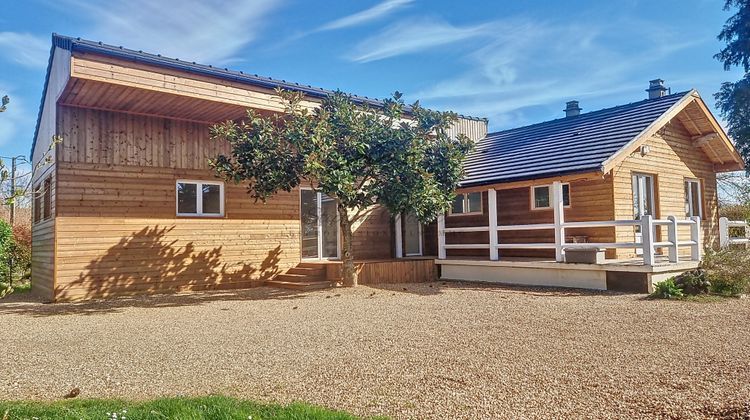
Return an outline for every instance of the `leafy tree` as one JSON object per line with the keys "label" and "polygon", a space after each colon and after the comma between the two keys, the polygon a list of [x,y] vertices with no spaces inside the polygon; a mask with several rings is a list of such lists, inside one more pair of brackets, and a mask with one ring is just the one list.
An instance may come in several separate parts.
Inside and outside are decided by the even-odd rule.
{"label": "leafy tree", "polygon": [[216,140],[227,141],[231,147],[231,156],[222,155],[209,162],[216,173],[225,180],[237,183],[245,182],[252,198],[264,201],[280,191],[290,191],[304,183],[335,200],[343,239],[342,254],[344,285],[357,285],[352,246],[352,226],[366,214],[369,207],[379,203],[394,215],[410,209],[423,222],[430,222],[449,208],[462,173],[462,163],[473,143],[465,136],[451,137],[446,130],[458,119],[455,113],[433,111],[421,107],[418,102],[407,109],[399,93],[384,101],[382,107],[366,107],[355,104],[350,96],[340,92],[331,94],[312,110],[302,105],[303,94],[278,90],[278,94],[285,104],[285,113],[267,117],[248,109],[247,119],[239,123],[231,121],[211,127],[211,137]]}
{"label": "leafy tree", "polygon": [[10,97],[9,99],[8,95],[4,95],[0,101],[0,112],[5,112],[10,101]]}
{"label": "leafy tree", "polygon": [[715,96],[720,113],[726,120],[729,134],[735,141],[738,149],[750,172],[750,0],[727,0],[724,7],[726,11],[737,7],[737,12],[728,19],[718,37],[719,40],[726,42],[726,46],[718,53],[714,57],[723,63],[724,69],[728,71],[734,67],[741,67],[745,73],[744,77],[736,82],[724,82]]}

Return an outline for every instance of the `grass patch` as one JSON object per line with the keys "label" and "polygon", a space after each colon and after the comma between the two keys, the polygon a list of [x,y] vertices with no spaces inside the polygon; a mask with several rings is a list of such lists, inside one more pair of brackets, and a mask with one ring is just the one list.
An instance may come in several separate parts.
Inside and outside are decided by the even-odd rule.
{"label": "grass patch", "polygon": [[266,404],[220,396],[210,396],[194,398],[165,398],[142,402],[134,402],[112,399],[92,399],[51,402],[19,401],[0,401],[0,420],[29,419],[81,419],[85,420],[92,419],[177,419],[181,420],[218,419],[286,419],[290,420],[313,419],[356,419],[353,415],[342,412],[334,411],[302,403],[294,403],[287,405]]}

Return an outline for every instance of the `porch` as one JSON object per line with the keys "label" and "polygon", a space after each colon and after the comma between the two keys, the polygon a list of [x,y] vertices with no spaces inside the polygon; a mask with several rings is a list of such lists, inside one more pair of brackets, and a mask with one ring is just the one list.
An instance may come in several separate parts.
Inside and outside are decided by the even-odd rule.
{"label": "porch", "polygon": [[[484,224],[474,223],[468,226],[446,227],[446,216],[440,216],[437,221],[438,257],[436,264],[440,267],[441,279],[508,283],[513,284],[647,292],[651,291],[653,284],[699,266],[703,246],[701,220],[699,216],[680,218],[673,214],[659,219],[645,211],[635,220],[586,220],[566,221],[562,180],[550,182],[551,223],[503,224],[498,215],[498,207],[502,205],[494,187],[486,190],[486,217]],[[607,230],[608,234],[598,236],[612,239],[606,242],[582,240],[573,233],[582,229]],[[523,242],[524,232],[547,232],[550,242]],[[630,250],[632,257],[624,258],[619,250]],[[540,257],[544,252],[554,253],[554,257]],[[520,254],[500,254],[512,249]],[[485,253],[488,257],[476,257],[477,253]]]}

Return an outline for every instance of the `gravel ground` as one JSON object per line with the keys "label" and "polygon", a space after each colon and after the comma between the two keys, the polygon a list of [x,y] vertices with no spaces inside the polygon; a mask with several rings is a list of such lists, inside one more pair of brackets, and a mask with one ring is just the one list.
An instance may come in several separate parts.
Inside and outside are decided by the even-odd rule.
{"label": "gravel ground", "polygon": [[73,387],[81,388],[81,397],[118,397],[138,399],[160,396],[218,393],[265,401],[301,400],[366,416],[383,414],[398,418],[519,418],[588,417],[607,418],[658,417],[691,418],[712,417],[741,418],[750,412],[750,299],[729,299],[711,303],[650,301],[643,296],[547,289],[509,288],[453,283],[431,283],[294,293],[261,288],[246,291],[129,299],[79,304],[0,303],[0,352],[0,399],[59,399]]}

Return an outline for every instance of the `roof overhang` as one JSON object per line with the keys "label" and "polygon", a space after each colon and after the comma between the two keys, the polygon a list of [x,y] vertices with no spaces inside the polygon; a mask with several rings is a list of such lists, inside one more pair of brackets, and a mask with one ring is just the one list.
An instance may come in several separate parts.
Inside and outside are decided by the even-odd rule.
{"label": "roof overhang", "polygon": [[600,180],[607,176],[598,170],[590,171],[573,172],[554,174],[546,174],[539,177],[518,178],[507,180],[500,182],[496,181],[477,183],[464,186],[462,185],[457,188],[457,192],[464,193],[479,191],[484,191],[490,189],[499,190],[519,188],[551,184],[556,181],[565,182]]}
{"label": "roof overhang", "polygon": [[607,173],[617,166],[627,157],[637,150],[664,126],[675,118],[681,122],[691,135],[695,147],[702,149],[714,165],[714,171],[719,172],[725,172],[736,171],[744,169],[744,161],[724,130],[696,91],[692,90],[676,103],[632,140],[602,164],[601,171]]}

